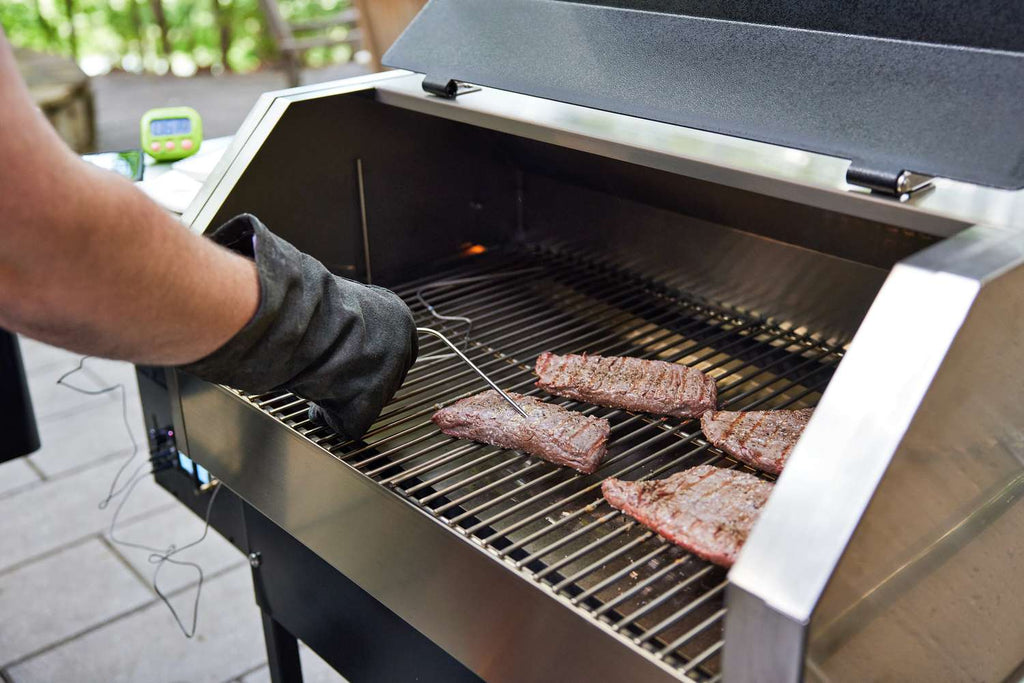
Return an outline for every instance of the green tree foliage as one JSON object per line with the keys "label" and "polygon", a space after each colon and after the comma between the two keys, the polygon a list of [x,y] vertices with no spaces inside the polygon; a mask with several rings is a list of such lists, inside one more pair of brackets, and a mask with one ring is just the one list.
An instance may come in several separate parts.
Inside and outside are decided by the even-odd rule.
{"label": "green tree foliage", "polygon": [[[258,0],[0,0],[0,23],[13,44],[31,49],[72,55],[72,46],[77,45],[76,57],[86,70],[94,72],[111,68],[162,73],[170,70],[185,76],[197,70],[224,71],[249,71],[277,59],[275,47]],[[280,0],[281,11],[291,20],[303,20],[329,16],[347,7],[350,0]],[[305,58],[313,66],[350,58],[348,47],[312,50]]]}

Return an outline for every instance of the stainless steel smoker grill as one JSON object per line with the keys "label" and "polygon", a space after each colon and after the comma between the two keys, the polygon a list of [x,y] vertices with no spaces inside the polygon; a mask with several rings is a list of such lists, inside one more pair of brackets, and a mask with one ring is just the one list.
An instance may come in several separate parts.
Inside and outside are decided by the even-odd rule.
{"label": "stainless steel smoker grill", "polygon": [[[702,438],[695,420],[669,421],[580,405],[588,413],[598,412],[613,423],[614,444],[600,474],[586,477],[529,457],[478,444],[459,442],[440,434],[429,418],[437,406],[481,390],[477,376],[449,361],[421,362],[364,444],[346,444],[306,420],[306,402],[287,394],[253,397],[250,402],[369,477],[392,490],[574,606],[592,614],[612,629],[670,666],[702,678],[718,673],[726,571],[696,559],[610,508],[600,494],[600,481],[608,476],[661,477],[696,464],[725,461]],[[814,405],[839,359],[839,350],[754,319],[732,315],[657,292],[641,281],[628,282],[614,270],[538,251],[521,255],[484,260],[467,273],[473,275],[530,270],[531,281],[511,296],[507,277],[479,287],[459,287],[433,304],[476,321],[470,355],[504,386],[533,395],[532,358],[547,348],[632,355],[699,364],[719,378],[723,406],[738,408]],[[439,344],[425,344],[423,354],[444,353]],[[416,286],[402,290],[415,303]],[[420,306],[421,321],[430,320]]]}
{"label": "stainless steel smoker grill", "polygon": [[[1024,388],[1019,370],[1024,359],[1024,200],[1021,159],[1020,79],[973,111],[944,109],[949,144],[934,136],[930,119],[892,146],[868,107],[819,126],[794,92],[789,119],[755,132],[779,96],[762,89],[765,111],[674,109],[675,94],[653,97],[666,74],[646,79],[633,60],[640,37],[677,52],[649,56],[653,63],[673,62],[690,100],[729,94],[696,78],[693,43],[713,54],[723,28],[775,44],[765,70],[800,72],[786,57],[786,32],[875,60],[872,49],[925,50],[962,70],[943,81],[964,86],[946,100],[985,91],[975,74],[1000,60],[1004,75],[1022,75],[1017,34],[964,30],[967,38],[889,35],[869,18],[861,39],[794,4],[790,23],[688,13],[685,2],[616,7],[535,1],[433,0],[388,56],[402,71],[267,95],[257,105],[187,219],[199,231],[246,210],[342,275],[391,286],[408,301],[419,321],[461,339],[466,327],[435,319],[429,311],[472,319],[466,354],[504,388],[534,395],[532,363],[543,350],[628,355],[684,363],[712,374],[728,410],[819,406],[738,562],[729,573],[683,551],[603,503],[599,485],[606,477],[659,478],[702,463],[741,467],[705,441],[695,420],[664,419],[550,399],[612,422],[609,456],[589,477],[526,456],[444,436],[429,421],[435,408],[484,389],[484,383],[433,339],[421,339],[421,359],[363,442],[348,442],[306,420],[306,401],[286,393],[249,396],[178,374],[168,382],[178,448],[213,472],[241,500],[475,674],[487,680],[1004,680],[1024,662],[1024,534]],[[273,560],[249,535],[259,598],[266,613],[284,609],[258,587]],[[863,85],[862,75],[838,75],[811,96]],[[626,61],[583,49],[603,37]],[[585,76],[567,86],[563,72],[598,72],[603,91]],[[992,3],[1013,26],[1021,9]],[[732,42],[731,66],[753,55]],[[885,77],[866,98],[891,96]],[[948,152],[974,147],[959,167]],[[907,166],[893,163],[901,150],[912,150]]]}

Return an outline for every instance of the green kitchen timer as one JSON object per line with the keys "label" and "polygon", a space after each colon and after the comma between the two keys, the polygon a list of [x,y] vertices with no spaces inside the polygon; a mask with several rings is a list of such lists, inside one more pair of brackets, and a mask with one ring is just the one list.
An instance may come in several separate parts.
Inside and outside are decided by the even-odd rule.
{"label": "green kitchen timer", "polygon": [[202,121],[197,111],[188,106],[158,108],[147,111],[142,117],[140,131],[142,149],[158,161],[172,161],[181,159],[196,153],[199,149],[202,141]]}

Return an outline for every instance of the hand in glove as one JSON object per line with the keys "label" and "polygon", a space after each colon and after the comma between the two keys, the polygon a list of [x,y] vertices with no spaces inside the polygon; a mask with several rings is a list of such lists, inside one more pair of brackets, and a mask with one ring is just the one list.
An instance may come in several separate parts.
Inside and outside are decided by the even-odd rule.
{"label": "hand in glove", "polygon": [[363,285],[331,274],[321,263],[270,232],[257,218],[246,214],[235,217],[209,235],[216,242],[256,261],[260,290],[260,302],[254,317],[227,343],[209,356],[179,368],[205,380],[256,393],[284,388],[315,403],[309,414],[352,440],[361,438],[399,387],[418,353],[415,327],[410,310],[398,296],[383,288]]}

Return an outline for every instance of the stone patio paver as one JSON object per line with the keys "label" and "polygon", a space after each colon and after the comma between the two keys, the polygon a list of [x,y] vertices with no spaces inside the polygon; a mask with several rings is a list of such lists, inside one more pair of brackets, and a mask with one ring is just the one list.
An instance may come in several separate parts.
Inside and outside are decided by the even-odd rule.
{"label": "stone patio paver", "polygon": [[[120,408],[107,402],[97,403],[90,401],[77,410],[67,413],[63,416],[42,421],[38,426],[41,444],[41,448],[29,456],[29,460],[48,478],[81,469],[102,459],[119,456],[128,457],[132,450],[132,444],[126,430]],[[136,415],[133,424],[134,435],[138,444],[141,460],[147,448],[146,437],[140,415]]]}
{"label": "stone patio paver", "polygon": [[117,617],[152,600],[152,594],[101,540],[92,539],[0,575],[0,614],[5,615],[0,621],[0,667],[22,659],[39,650]]}
{"label": "stone patio paver", "polygon": [[31,485],[39,483],[41,479],[37,473],[28,464],[24,457],[0,464],[0,498],[16,493]]}
{"label": "stone patio paver", "polygon": [[[203,521],[182,505],[175,505],[169,509],[122,526],[117,529],[117,539],[164,549],[174,543],[179,548],[196,540],[201,536],[204,526]],[[199,565],[207,576],[247,564],[246,559],[237,549],[212,529],[201,543],[174,556],[175,560],[193,562]],[[165,594],[194,584],[198,578],[195,568],[166,563],[160,568],[159,587]],[[148,561],[151,553],[136,548],[114,545],[114,550],[124,558],[147,583],[151,581],[156,566]]]}
{"label": "stone patio paver", "polygon": [[[115,460],[31,487],[19,494],[0,499],[0,517],[4,529],[0,536],[0,571],[56,550],[89,536],[101,533],[109,526],[113,508],[99,509],[98,504],[106,495],[112,480],[121,463]],[[146,477],[137,487],[122,513],[122,521],[126,522],[178,504],[172,496],[154,483],[151,477]]]}
{"label": "stone patio paver", "polygon": [[[50,364],[35,371],[29,371],[27,378],[37,421],[40,425],[49,419],[65,416],[69,412],[92,408],[106,403],[120,407],[121,399],[118,391],[91,396],[80,394],[56,383],[63,374],[77,366],[78,359],[71,362]],[[130,364],[94,358],[86,361],[84,369],[66,380],[80,387],[93,390],[116,384],[134,381]],[[137,393],[137,385],[125,384],[130,396]],[[129,402],[130,407],[135,407],[137,403]],[[136,415],[141,415],[141,411],[136,408]]]}
{"label": "stone patio paver", "polygon": [[157,602],[8,669],[7,674],[13,683],[51,683],[55,681],[74,681],[78,683],[222,683],[258,666],[265,660],[259,611],[253,600],[249,569],[246,565],[211,579],[204,584],[200,609],[198,632],[192,640],[183,637],[163,604]]}

